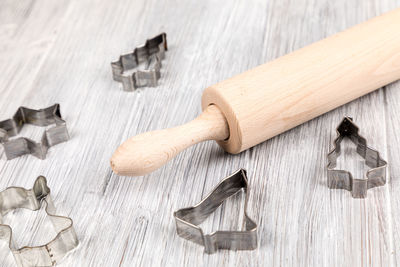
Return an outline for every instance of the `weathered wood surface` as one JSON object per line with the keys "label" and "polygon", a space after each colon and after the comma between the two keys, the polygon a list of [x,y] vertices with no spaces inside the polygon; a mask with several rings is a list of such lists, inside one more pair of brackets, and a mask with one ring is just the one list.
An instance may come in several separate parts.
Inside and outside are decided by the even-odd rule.
{"label": "weathered wood surface", "polygon": [[[238,155],[227,155],[213,142],[199,144],[185,151],[160,170],[144,177],[119,177],[110,172],[109,159],[116,147],[130,136],[146,131],[178,125],[194,118],[200,113],[200,99],[202,91],[207,86],[318,40],[398,6],[398,1],[390,0],[347,1],[278,0],[262,1],[155,1],[101,0],[97,1],[1,0],[0,5],[0,120],[9,118],[21,104],[36,109],[59,102],[71,135],[70,141],[50,149],[46,161],[27,155],[7,162],[4,155],[0,161],[0,189],[13,185],[30,188],[38,175],[45,175],[48,179],[54,201],[60,214],[70,216],[74,221],[81,245],[58,266],[336,266],[396,266],[400,261],[400,181],[399,130],[400,94],[399,83],[395,83],[322,116]],[[201,247],[177,237],[172,213],[176,209],[195,204],[224,177],[240,167],[247,168],[250,181],[249,213],[258,224],[259,249],[249,252],[221,251],[213,255],[204,255]],[[326,186],[326,155],[335,136],[334,130],[344,115],[352,116],[371,146],[379,150],[389,164],[387,186],[369,190],[366,200],[352,199],[349,192],[340,190],[329,191]],[[110,62],[150,37],[163,31],[168,33],[169,48],[163,68],[159,87],[142,89],[134,93],[125,93],[111,77]],[[11,223],[15,231],[15,241],[21,245],[37,245],[54,236],[42,211],[38,212],[19,211],[6,216],[5,221]],[[239,196],[229,201],[202,225],[208,232],[218,229],[238,229],[242,208]],[[348,168],[360,177],[365,169],[360,158],[353,156],[354,148],[349,145],[344,157],[340,158],[339,167]],[[0,244],[0,266],[14,266],[14,260],[5,243]],[[21,135],[40,139],[41,129],[26,126]]]}

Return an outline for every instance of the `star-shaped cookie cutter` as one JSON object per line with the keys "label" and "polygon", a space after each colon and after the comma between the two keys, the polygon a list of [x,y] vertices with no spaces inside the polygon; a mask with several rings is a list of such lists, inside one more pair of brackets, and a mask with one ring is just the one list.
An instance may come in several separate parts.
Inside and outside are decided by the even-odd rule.
{"label": "star-shaped cookie cutter", "polygon": [[[239,169],[234,173],[222,180],[208,196],[195,206],[181,209],[173,213],[176,223],[177,234],[181,237],[198,244],[203,245],[205,249],[205,253],[210,254],[214,253],[219,249],[244,250],[252,250],[257,248],[257,225],[247,214],[247,210],[248,196],[247,192],[248,188],[248,183],[245,169]],[[210,234],[204,234],[202,229],[198,226],[228,198],[243,190],[246,195],[245,198],[244,217],[243,221],[244,225],[244,231],[217,231]]]}
{"label": "star-shaped cookie cutter", "polygon": [[[16,262],[18,267],[49,266],[53,266],[58,263],[64,256],[78,245],[78,240],[73,227],[73,221],[69,218],[55,215],[56,211],[50,195],[50,191],[45,177],[39,176],[36,180],[32,189],[28,190],[21,187],[9,187],[0,193],[0,240],[7,242]],[[57,233],[56,237],[45,245],[33,247],[26,246],[19,249],[13,241],[12,236],[12,228],[8,225],[2,224],[2,217],[13,210],[22,208],[36,211],[40,209],[44,203],[46,213],[53,225]]]}
{"label": "star-shaped cookie cutter", "polygon": [[[111,63],[113,78],[114,80],[122,83],[124,91],[133,91],[137,88],[146,86],[153,87],[157,86],[160,76],[161,62],[165,57],[165,53],[168,49],[167,44],[166,33],[162,33],[152,38],[147,40],[145,44],[140,46],[136,47],[132,53],[121,55],[117,61]],[[143,70],[138,70],[129,75],[124,72],[138,67],[141,62],[147,62],[147,67]]]}
{"label": "star-shaped cookie cutter", "polygon": [[[3,145],[7,160],[10,160],[26,154],[30,154],[41,159],[45,159],[47,152],[50,147],[69,140],[69,136],[65,122],[61,116],[59,104],[55,104],[47,108],[37,110],[24,107],[19,107],[16,113],[11,119],[0,121],[0,143]],[[45,130],[40,143],[38,143],[28,138],[22,137],[10,140],[8,138],[18,135],[25,123],[43,127],[55,124],[55,126]]]}
{"label": "star-shaped cookie cutter", "polygon": [[[345,189],[351,192],[353,198],[365,198],[367,195],[367,190],[375,187],[384,185],[386,182],[386,172],[387,162],[381,158],[379,152],[371,148],[367,147],[367,143],[365,138],[359,135],[359,129],[350,117],[345,117],[337,128],[337,137],[334,141],[334,148],[328,153],[328,163],[327,167],[328,171],[328,186],[332,189]],[[362,179],[358,178],[354,178],[350,172],[343,170],[335,170],[337,159],[341,152],[341,142],[344,138],[348,138],[357,146],[356,150],[359,155],[365,159],[365,164],[370,168]]]}

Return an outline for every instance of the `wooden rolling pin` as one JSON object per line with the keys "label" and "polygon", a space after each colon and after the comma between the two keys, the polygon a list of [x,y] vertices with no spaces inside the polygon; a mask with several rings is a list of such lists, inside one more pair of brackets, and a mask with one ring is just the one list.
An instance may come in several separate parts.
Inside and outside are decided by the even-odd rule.
{"label": "wooden rolling pin", "polygon": [[149,173],[160,167],[185,148],[205,140],[216,140],[227,152],[236,154],[296,126],[394,81],[400,78],[400,8],[390,12],[277,59],[205,89],[202,98],[203,113],[196,119],[184,125],[169,129],[150,132],[134,136],[122,144],[115,152],[111,159],[111,168],[120,175],[137,176]]}

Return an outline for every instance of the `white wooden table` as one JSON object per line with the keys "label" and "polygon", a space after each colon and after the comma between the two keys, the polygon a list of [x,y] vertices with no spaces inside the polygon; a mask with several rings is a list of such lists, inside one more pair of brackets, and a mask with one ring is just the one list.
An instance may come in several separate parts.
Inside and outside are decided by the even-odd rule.
{"label": "white wooden table", "polygon": [[[335,110],[238,155],[228,155],[214,142],[203,143],[188,149],[161,169],[144,177],[119,177],[111,172],[109,158],[120,143],[131,136],[146,131],[178,125],[195,118],[200,112],[200,99],[203,88],[397,7],[400,3],[394,0],[345,0],[327,1],[251,0],[229,1],[207,0],[202,1],[110,0],[0,0],[0,120],[9,119],[20,105],[40,109],[59,102],[72,139],[50,149],[45,161],[27,155],[7,162],[3,154],[0,163],[0,189],[13,185],[30,188],[39,174],[47,177],[58,212],[73,219],[81,245],[58,266],[394,266],[400,263],[400,149],[400,111],[400,83],[395,83]],[[250,182],[249,213],[258,224],[258,249],[253,251],[221,251],[212,255],[203,254],[202,247],[177,237],[172,211],[197,203],[224,177],[239,168],[247,168]],[[371,146],[378,149],[389,164],[387,185],[370,190],[366,200],[353,199],[348,191],[329,190],[326,185],[326,155],[335,136],[335,128],[344,115],[352,116]],[[147,39],[163,31],[168,34],[169,50],[163,63],[162,76],[159,87],[142,89],[133,93],[123,92],[120,85],[112,80],[110,62],[141,44]],[[54,237],[44,211],[36,212],[19,210],[6,216],[4,220],[14,228],[15,240],[19,245],[39,245]],[[239,229],[243,197],[236,196],[225,204],[202,225],[208,232],[220,229]],[[360,157],[353,154],[354,146],[349,145],[338,167],[350,169],[358,177],[366,170]],[[15,266],[14,260],[5,243],[0,244],[0,266]],[[43,129],[31,126],[23,129],[21,134],[39,140]]]}

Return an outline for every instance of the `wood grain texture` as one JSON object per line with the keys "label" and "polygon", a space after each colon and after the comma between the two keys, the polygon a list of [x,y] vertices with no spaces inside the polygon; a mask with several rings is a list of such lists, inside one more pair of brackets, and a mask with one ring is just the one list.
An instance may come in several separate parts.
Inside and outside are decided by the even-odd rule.
{"label": "wood grain texture", "polygon": [[[395,83],[359,99],[237,155],[225,154],[214,141],[199,144],[186,150],[158,171],[144,177],[123,177],[113,174],[109,166],[109,159],[116,147],[129,137],[144,132],[179,125],[195,118],[201,111],[199,102],[204,88],[399,6],[398,0],[319,1],[315,0],[225,1],[156,1],[100,0],[96,1],[0,0],[0,96],[1,119],[10,118],[20,104],[38,109],[59,102],[71,135],[71,140],[50,149],[45,161],[26,156],[10,161],[0,159],[0,189],[13,185],[31,187],[37,176],[41,174],[47,177],[55,204],[60,214],[70,216],[74,221],[81,245],[58,266],[372,266],[397,266],[400,262],[400,222],[400,192],[399,121],[400,102],[399,83]],[[224,177],[240,167],[248,169],[250,186],[249,213],[258,224],[259,249],[249,252],[221,251],[213,255],[204,255],[202,248],[176,236],[173,210],[195,204]],[[344,115],[352,116],[371,146],[377,149],[389,163],[388,185],[368,191],[366,200],[353,200],[349,192],[340,190],[329,191],[326,186],[326,156],[335,136],[334,130]],[[134,93],[123,92],[118,83],[112,81],[110,62],[163,30],[168,34],[169,50],[166,54],[159,87],[142,89]],[[47,222],[43,215],[24,211],[7,215],[5,219],[15,228],[15,240],[20,244],[34,244],[52,236],[51,232],[42,228]],[[209,232],[221,228],[237,228],[241,208],[239,197],[229,201],[203,224]],[[351,147],[338,163],[338,167],[346,167],[360,176],[365,169]],[[0,266],[14,266],[13,258],[2,243],[0,249]],[[41,129],[27,127],[21,134],[40,138]]]}

